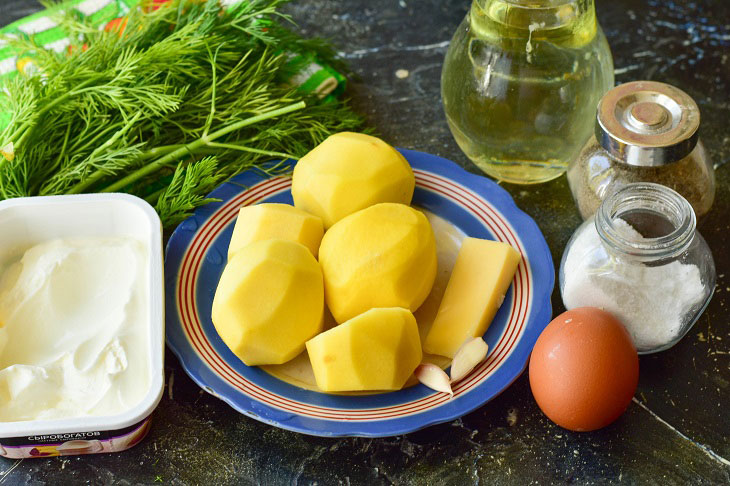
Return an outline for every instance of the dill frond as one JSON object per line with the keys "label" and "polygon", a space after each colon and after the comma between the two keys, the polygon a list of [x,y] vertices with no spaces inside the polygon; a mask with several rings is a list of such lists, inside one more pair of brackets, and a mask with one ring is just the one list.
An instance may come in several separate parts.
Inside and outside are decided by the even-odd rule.
{"label": "dill frond", "polygon": [[289,53],[308,52],[321,61],[342,68],[331,47],[325,41],[302,38],[289,29],[291,19],[277,11],[283,0],[247,0],[225,11],[218,1],[174,0],[151,12],[143,6],[130,12],[123,31],[102,31],[69,14],[57,19],[73,40],[70,54],[42,50],[32,37],[8,40],[15,52],[33,53],[37,69],[7,82],[0,98],[0,110],[7,112],[7,124],[0,133],[0,146],[14,145],[14,161],[0,157],[0,199],[24,196],[122,190],[153,200],[166,227],[177,223],[194,208],[209,201],[204,195],[220,182],[250,168],[271,172],[270,160],[301,156],[332,133],[360,128],[363,120],[342,101],[325,104],[283,84]]}
{"label": "dill frond", "polygon": [[155,206],[161,218],[174,226],[190,216],[194,208],[216,200],[206,197],[225,177],[218,172],[218,160],[215,156],[203,158],[199,161],[195,161],[185,166],[179,166],[176,170],[169,185],[159,196]]}

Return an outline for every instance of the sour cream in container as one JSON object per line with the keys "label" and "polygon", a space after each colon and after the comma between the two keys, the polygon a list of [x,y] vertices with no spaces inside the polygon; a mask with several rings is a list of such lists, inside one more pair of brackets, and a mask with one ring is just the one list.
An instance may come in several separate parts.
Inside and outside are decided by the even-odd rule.
{"label": "sour cream in container", "polygon": [[156,212],[142,199],[122,194],[96,194],[90,195],[19,198],[0,202],[0,455],[13,458],[36,457],[121,451],[139,442],[148,431],[150,414],[159,402],[163,386],[164,335],[161,224]]}

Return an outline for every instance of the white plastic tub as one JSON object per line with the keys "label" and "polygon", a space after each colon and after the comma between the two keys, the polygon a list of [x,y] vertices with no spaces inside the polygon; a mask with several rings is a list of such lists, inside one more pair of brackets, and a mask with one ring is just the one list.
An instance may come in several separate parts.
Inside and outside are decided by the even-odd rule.
{"label": "white plastic tub", "polygon": [[164,325],[162,237],[160,219],[152,207],[143,200],[126,194],[91,194],[85,195],[19,198],[0,202],[0,264],[33,245],[56,238],[129,236],[146,243],[148,257],[149,319],[150,387],[142,401],[132,408],[116,415],[82,417],[56,420],[0,422],[0,455],[10,458],[43,457],[63,455],[86,454],[122,451],[138,443],[148,432],[151,414],[159,402],[163,391]]}

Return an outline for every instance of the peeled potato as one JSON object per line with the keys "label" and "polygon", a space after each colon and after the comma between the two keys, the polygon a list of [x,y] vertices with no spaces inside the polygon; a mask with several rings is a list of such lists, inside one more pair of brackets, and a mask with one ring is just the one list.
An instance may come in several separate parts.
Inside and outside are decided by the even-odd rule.
{"label": "peeled potato", "polygon": [[336,222],[353,213],[378,203],[387,202],[410,204],[415,186],[415,177],[407,161],[399,152],[379,138],[359,133],[341,132],[329,137],[299,160],[293,172],[292,191],[295,206],[322,219],[325,228],[329,228]]}
{"label": "peeled potato", "polygon": [[306,345],[318,387],[327,392],[342,391],[397,390],[402,388],[422,359],[422,354],[417,324],[411,312],[402,308],[376,308],[359,315],[348,321],[319,335],[308,341]]}
{"label": "peeled potato", "polygon": [[322,274],[318,262],[306,247],[294,241],[272,239],[251,243],[235,253],[226,266],[219,282],[212,307],[212,321],[218,333],[226,345],[247,365],[281,364],[293,358],[304,350],[305,342],[322,331],[324,303]]}
{"label": "peeled potato", "polygon": [[316,258],[323,233],[323,225],[321,219],[287,204],[271,203],[264,203],[250,206],[245,206],[240,209],[228,250],[229,259],[239,250],[252,242],[270,239],[285,239],[298,242],[306,246]]}
{"label": "peeled potato", "polygon": [[430,292],[436,276],[437,262],[435,239],[429,222],[423,213],[403,204],[382,203],[357,212],[339,221],[325,233],[319,252],[324,277],[326,302],[336,321],[341,323],[370,309],[378,307],[401,307],[414,311],[421,305]]}

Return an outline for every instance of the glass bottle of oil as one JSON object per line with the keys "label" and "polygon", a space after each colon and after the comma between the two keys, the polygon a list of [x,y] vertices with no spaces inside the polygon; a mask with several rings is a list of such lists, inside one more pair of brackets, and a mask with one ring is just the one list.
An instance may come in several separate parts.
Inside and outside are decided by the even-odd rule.
{"label": "glass bottle of oil", "polygon": [[544,182],[560,176],[592,133],[596,107],[603,94],[614,85],[613,62],[608,44],[596,20],[594,0],[473,0],[471,9],[453,37],[444,62],[441,81],[442,99],[447,120],[455,140],[468,157],[488,175],[507,182],[526,184]]}

